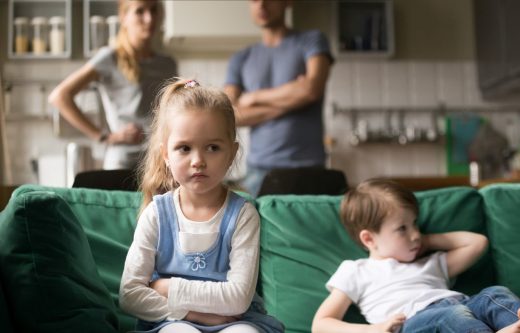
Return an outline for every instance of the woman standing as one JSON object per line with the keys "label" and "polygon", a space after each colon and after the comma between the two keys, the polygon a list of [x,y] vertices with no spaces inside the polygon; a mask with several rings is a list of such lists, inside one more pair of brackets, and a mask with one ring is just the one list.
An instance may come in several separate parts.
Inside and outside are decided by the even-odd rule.
{"label": "woman standing", "polygon": [[[115,48],[103,47],[89,61],[59,84],[49,96],[49,102],[55,106],[69,123],[90,138],[107,145],[103,169],[132,169],[136,167],[144,147],[146,137],[151,120],[152,103],[164,80],[177,76],[177,66],[172,58],[155,53],[152,47],[152,42],[163,18],[163,10],[159,0],[118,0],[120,27]],[[74,96],[96,80],[109,129],[108,132],[97,127],[87,118],[74,101]]]}

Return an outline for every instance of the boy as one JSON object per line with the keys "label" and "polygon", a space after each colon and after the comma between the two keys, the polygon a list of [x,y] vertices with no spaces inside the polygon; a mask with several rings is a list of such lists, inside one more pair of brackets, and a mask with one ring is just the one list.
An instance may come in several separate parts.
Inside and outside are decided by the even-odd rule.
{"label": "boy", "polygon": [[[520,333],[520,300],[505,287],[496,286],[484,289],[477,295],[470,297],[447,288],[450,280],[473,265],[486,249],[488,244],[485,235],[462,231],[437,234],[422,235],[417,227],[418,203],[412,192],[391,181],[374,179],[363,182],[346,194],[341,206],[341,219],[351,237],[369,251],[369,258],[344,261],[326,285],[330,293],[318,310],[313,321],[312,332],[403,332],[515,332]],[[354,324],[341,321],[352,302],[356,304],[370,324]],[[437,251],[430,255],[421,257],[425,252]]]}

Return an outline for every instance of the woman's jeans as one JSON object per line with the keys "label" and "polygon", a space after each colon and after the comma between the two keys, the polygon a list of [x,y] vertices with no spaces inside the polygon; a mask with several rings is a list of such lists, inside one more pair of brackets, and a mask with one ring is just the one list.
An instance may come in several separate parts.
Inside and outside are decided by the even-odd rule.
{"label": "woman's jeans", "polygon": [[405,322],[400,331],[402,333],[421,333],[448,332],[458,333],[495,332],[518,321],[519,320],[517,312],[520,307],[520,299],[505,287],[499,286],[494,286],[483,289],[479,294],[470,297],[466,296],[458,297],[450,297],[433,303],[417,313]]}

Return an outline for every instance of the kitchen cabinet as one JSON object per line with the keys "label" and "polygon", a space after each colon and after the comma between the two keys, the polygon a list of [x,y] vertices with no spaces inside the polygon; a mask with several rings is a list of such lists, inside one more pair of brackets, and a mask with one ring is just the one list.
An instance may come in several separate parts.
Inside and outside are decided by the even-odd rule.
{"label": "kitchen cabinet", "polygon": [[83,48],[85,57],[91,57],[98,48],[111,44],[111,38],[115,38],[119,24],[118,19],[118,4],[117,0],[83,0]]}
{"label": "kitchen cabinet", "polygon": [[333,45],[338,56],[346,56],[365,57],[369,56],[384,57],[389,57],[393,55],[395,47],[394,36],[393,0],[339,0],[336,4],[333,17],[335,17],[333,32]]}
{"label": "kitchen cabinet", "polygon": [[476,50],[479,86],[484,99],[495,99],[509,96],[520,92],[520,36],[517,32],[520,28],[520,22],[517,17],[520,10],[520,2],[513,0],[474,0]]}
{"label": "kitchen cabinet", "polygon": [[[199,1],[164,1],[165,10],[164,31],[165,39],[169,47],[178,52],[187,51],[191,52],[204,51],[228,51],[232,52],[260,40],[261,29],[252,22],[249,9],[249,1],[223,0],[216,1],[211,0]],[[292,13],[289,8],[286,17],[286,23],[292,27]]]}
{"label": "kitchen cabinet", "polygon": [[71,0],[9,0],[8,7],[8,55],[9,59],[58,59],[69,58],[71,54]]}

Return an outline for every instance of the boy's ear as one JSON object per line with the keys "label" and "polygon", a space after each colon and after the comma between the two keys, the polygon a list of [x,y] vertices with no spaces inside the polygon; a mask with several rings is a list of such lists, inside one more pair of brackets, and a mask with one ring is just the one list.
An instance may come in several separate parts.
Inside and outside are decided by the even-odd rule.
{"label": "boy's ear", "polygon": [[367,249],[371,249],[371,248],[374,244],[374,238],[372,232],[366,229],[363,229],[359,234],[359,238],[361,242]]}

